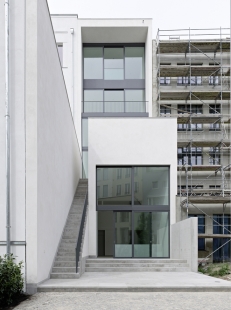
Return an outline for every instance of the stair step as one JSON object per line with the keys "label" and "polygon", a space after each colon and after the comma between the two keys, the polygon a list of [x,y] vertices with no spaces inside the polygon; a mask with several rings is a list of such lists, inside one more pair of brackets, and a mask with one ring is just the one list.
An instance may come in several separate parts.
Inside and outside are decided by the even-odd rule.
{"label": "stair step", "polygon": [[73,261],[69,260],[71,261],[55,261],[54,266],[55,267],[74,267],[76,266],[76,262],[74,259]]}
{"label": "stair step", "polygon": [[128,268],[132,267],[136,268],[145,267],[145,268],[152,267],[188,267],[190,266],[186,263],[174,263],[170,264],[166,263],[160,264],[162,263],[149,263],[147,264],[143,263],[135,264],[129,263],[123,264],[125,263],[120,264],[116,263],[115,264],[111,263],[112,264],[106,264],[106,263],[102,265],[103,264],[86,263],[86,267],[91,267],[91,268],[95,267],[100,268],[111,267],[109,268],[120,267],[124,267]]}
{"label": "stair step", "polygon": [[52,269],[52,273],[75,273],[76,269],[76,267],[53,267]]}
{"label": "stair step", "polygon": [[162,267],[158,268],[152,267],[117,267],[113,268],[107,267],[106,268],[100,267],[99,268],[95,267],[91,268],[92,267],[87,267],[85,270],[85,272],[186,272],[191,270],[187,267]]}
{"label": "stair step", "polygon": [[78,273],[51,273],[50,278],[53,279],[76,279],[80,278],[80,274]]}
{"label": "stair step", "polygon": [[59,262],[68,261],[68,262],[75,261],[76,259],[76,255],[67,255],[67,253],[63,253],[66,255],[60,255],[56,256],[55,261],[55,262]]}
{"label": "stair step", "polygon": [[106,259],[96,258],[86,259],[86,263],[95,263],[99,264],[112,263],[112,264],[117,263],[125,264],[126,263],[133,263],[131,264],[140,263],[170,263],[168,264],[175,263],[187,263],[187,260],[179,259],[135,259],[137,258],[131,259]]}

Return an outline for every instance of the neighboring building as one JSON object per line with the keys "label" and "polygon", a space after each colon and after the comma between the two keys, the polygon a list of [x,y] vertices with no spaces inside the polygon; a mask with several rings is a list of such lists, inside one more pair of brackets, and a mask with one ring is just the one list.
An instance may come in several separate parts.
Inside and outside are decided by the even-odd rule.
{"label": "neighboring building", "polygon": [[[89,258],[105,257],[130,259],[137,258],[165,258],[168,264],[176,264],[170,259],[182,259],[174,267],[164,266],[166,271],[197,271],[197,221],[199,233],[213,233],[204,229],[207,219],[196,212],[188,203],[208,201],[207,193],[212,193],[212,199],[226,204],[223,217],[219,206],[212,210],[210,205],[205,207],[218,223],[224,223],[228,228],[229,192],[225,187],[224,166],[228,166],[229,154],[223,163],[219,145],[228,149],[230,145],[227,136],[217,142],[212,135],[223,132],[229,135],[225,115],[229,113],[229,94],[226,90],[216,91],[220,81],[216,74],[211,73],[219,64],[202,66],[194,68],[191,63],[191,54],[186,53],[188,45],[180,40],[152,40],[152,19],[78,19],[77,15],[50,15],[46,0],[23,0],[11,3],[9,64],[11,136],[10,229],[11,251],[25,262],[24,274],[27,292],[35,292],[39,283],[49,278],[79,278],[84,271],[94,271]],[[5,58],[4,31],[4,6],[0,7],[0,99],[4,101]],[[4,254],[9,240],[6,233],[6,194],[0,191],[0,255]],[[206,170],[222,172],[222,197],[216,195],[220,192],[219,184],[212,180],[204,194],[204,175]],[[5,171],[5,121],[2,116],[0,123],[0,171]],[[212,86],[201,92],[192,92],[192,79],[187,77],[189,72],[196,72],[195,87],[202,83],[204,74],[208,75]],[[206,141],[187,139],[189,134],[200,133],[206,128]],[[218,238],[225,233],[222,225],[212,231]],[[215,102],[210,102],[206,117],[202,118],[206,98]],[[209,248],[207,239],[199,242],[199,251]],[[0,188],[6,188],[5,173],[0,173]],[[205,141],[210,160],[203,166]],[[158,270],[142,261],[140,268]],[[195,105],[191,103],[193,96],[203,95]],[[229,80],[227,71],[222,71],[221,78]],[[190,170],[191,175],[182,176],[184,169]],[[193,179],[194,171],[202,184]],[[224,47],[229,51],[229,43],[226,39]],[[5,116],[4,106],[1,106],[0,113]],[[185,209],[185,192],[189,208]],[[203,47],[206,41],[200,41],[199,49]],[[180,187],[177,194],[177,173]],[[223,256],[230,256],[226,247]],[[209,48],[214,47],[214,40],[209,43]],[[185,65],[172,65],[186,61]],[[173,83],[175,75],[179,85]],[[220,45],[216,42],[216,54]],[[229,59],[225,57],[227,67]],[[219,240],[214,246],[220,246]],[[189,107],[187,101],[190,97]]]}
{"label": "neighboring building", "polygon": [[[154,103],[157,112],[160,117],[177,117],[178,129],[178,180],[177,211],[177,222],[189,216],[198,216],[198,232],[200,236],[198,245],[199,257],[206,257],[225,243],[228,243],[209,257],[209,261],[231,261],[231,245],[229,241],[231,228],[230,219],[231,215],[230,204],[231,193],[230,170],[231,166],[230,159],[230,29],[194,29],[182,30],[158,31],[157,40],[153,42],[154,55],[153,64]],[[229,234],[228,238],[224,237]]]}

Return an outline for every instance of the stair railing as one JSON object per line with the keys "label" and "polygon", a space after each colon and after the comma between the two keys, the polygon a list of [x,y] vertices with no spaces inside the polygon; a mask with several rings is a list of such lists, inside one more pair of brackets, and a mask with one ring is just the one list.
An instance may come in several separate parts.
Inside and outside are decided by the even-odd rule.
{"label": "stair railing", "polygon": [[84,228],[84,226],[86,214],[88,202],[88,191],[85,196],[84,206],[81,221],[79,231],[76,247],[76,274],[78,271],[78,266],[80,258],[81,247],[83,234]]}

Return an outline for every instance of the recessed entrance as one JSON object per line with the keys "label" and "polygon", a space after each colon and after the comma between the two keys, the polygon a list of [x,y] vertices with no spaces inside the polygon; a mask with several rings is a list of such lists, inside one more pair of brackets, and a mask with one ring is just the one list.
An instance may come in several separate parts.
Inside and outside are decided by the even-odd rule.
{"label": "recessed entrance", "polygon": [[169,200],[169,167],[157,167],[153,166],[143,167],[128,166],[126,167],[97,167],[97,197],[96,206],[98,213],[98,256],[112,256],[116,258],[169,258],[169,215],[170,211]]}
{"label": "recessed entrance", "polygon": [[116,258],[164,258],[169,257],[169,212],[158,212],[114,211],[98,211],[98,257],[108,257],[112,256]]}

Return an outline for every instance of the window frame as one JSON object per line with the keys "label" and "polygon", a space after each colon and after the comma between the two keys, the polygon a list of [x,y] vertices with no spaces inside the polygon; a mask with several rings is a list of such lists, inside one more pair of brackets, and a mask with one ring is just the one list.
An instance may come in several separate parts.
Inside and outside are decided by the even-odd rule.
{"label": "window frame", "polygon": [[[115,211],[170,211],[170,166],[168,165],[135,165],[127,166],[129,165],[124,166],[120,165],[121,166],[117,166],[104,165],[106,166],[99,165],[101,166],[96,166],[96,174],[95,178],[96,182],[96,190],[95,188],[96,194],[96,211],[110,210]],[[135,182],[137,182],[137,174],[135,174],[135,168],[141,168],[139,167],[164,168],[168,168],[168,203],[165,205],[158,205],[160,204],[152,205],[139,205],[135,204]],[[104,168],[116,168],[117,170],[116,175],[116,179],[114,180],[120,180],[120,184],[121,184],[122,174],[120,179],[118,179],[118,169],[123,168],[131,168],[130,185],[130,190],[129,194],[131,195],[131,204],[123,205],[105,205],[100,205],[98,204],[97,193],[97,169],[101,169]],[[124,176],[124,181],[128,180],[129,179]],[[125,189],[125,183],[129,183],[125,181],[124,186],[124,191]],[[117,197],[116,192],[115,190],[115,197]],[[121,191],[123,191],[123,187],[122,186]]]}

